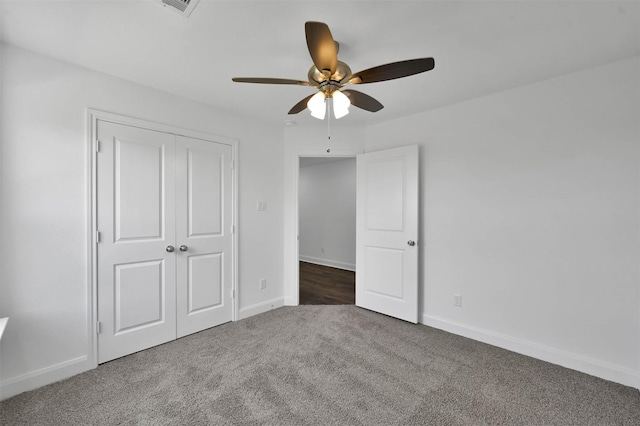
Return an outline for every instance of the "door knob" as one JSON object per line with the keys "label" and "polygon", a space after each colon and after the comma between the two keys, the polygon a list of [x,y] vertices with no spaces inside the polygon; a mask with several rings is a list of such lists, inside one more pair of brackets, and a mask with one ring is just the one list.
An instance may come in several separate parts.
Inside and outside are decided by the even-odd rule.
{"label": "door knob", "polygon": [[174,252],[175,249],[174,246],[170,245],[166,247],[166,251],[170,253],[173,252]]}
{"label": "door knob", "polygon": [[415,246],[415,241],[411,240],[409,240],[407,244],[410,246]]}
{"label": "door knob", "polygon": [[188,246],[184,245],[181,245],[179,248],[179,249],[181,252],[185,252],[188,251]]}

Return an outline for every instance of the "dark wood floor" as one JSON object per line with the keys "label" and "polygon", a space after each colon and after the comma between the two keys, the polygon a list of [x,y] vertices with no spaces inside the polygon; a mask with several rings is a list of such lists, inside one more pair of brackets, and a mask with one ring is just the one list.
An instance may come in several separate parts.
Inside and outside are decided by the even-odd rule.
{"label": "dark wood floor", "polygon": [[313,264],[305,262],[299,262],[299,284],[300,288],[299,297],[299,303],[302,305],[328,305],[355,304],[355,272]]}

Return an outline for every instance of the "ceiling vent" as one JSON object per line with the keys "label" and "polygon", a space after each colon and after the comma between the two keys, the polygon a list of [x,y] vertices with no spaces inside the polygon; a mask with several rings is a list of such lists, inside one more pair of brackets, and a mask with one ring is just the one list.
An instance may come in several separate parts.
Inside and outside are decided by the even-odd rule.
{"label": "ceiling vent", "polygon": [[186,17],[189,17],[193,10],[200,0],[155,0],[160,3],[167,8],[177,13]]}

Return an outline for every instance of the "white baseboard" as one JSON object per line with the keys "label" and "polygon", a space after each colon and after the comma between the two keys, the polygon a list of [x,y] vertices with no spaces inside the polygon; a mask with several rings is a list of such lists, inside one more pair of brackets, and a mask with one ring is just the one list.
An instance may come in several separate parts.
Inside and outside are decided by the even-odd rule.
{"label": "white baseboard", "polygon": [[77,358],[66,361],[47,367],[19,376],[5,380],[0,383],[0,401],[27,391],[33,390],[40,387],[63,380],[93,368],[90,364],[87,356],[82,356]]}
{"label": "white baseboard", "polygon": [[346,270],[355,272],[356,268],[355,264],[348,263],[327,259],[313,257],[300,255],[299,258],[300,261],[310,263]]}
{"label": "white baseboard", "polygon": [[284,306],[284,298],[278,298],[263,302],[246,307],[239,309],[239,318],[240,320],[262,313]]}
{"label": "white baseboard", "polygon": [[284,300],[284,306],[297,306],[299,305],[298,300],[291,297],[285,297]]}
{"label": "white baseboard", "polygon": [[540,344],[522,339],[520,339],[461,323],[437,316],[422,314],[421,323],[425,325],[440,329],[454,334],[466,337],[505,349],[581,372],[607,380],[640,389],[640,372],[634,370]]}

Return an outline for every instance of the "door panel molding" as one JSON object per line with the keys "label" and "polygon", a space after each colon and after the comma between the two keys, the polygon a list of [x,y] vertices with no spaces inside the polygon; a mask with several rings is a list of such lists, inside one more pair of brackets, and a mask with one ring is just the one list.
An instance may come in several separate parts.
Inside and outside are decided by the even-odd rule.
{"label": "door panel molding", "polygon": [[[115,336],[164,321],[166,313],[163,308],[164,304],[164,291],[166,284],[164,269],[163,259],[156,259],[139,262],[114,265],[115,301],[116,299],[115,314],[115,327],[114,334]],[[136,318],[131,318],[125,314],[123,316],[123,309],[117,309],[129,300],[130,293],[134,291],[129,284],[131,279],[142,273],[149,275],[154,275],[152,282],[156,283],[155,287],[148,288],[144,295],[150,302],[146,311],[139,312]]]}
{"label": "door panel molding", "polygon": [[[87,204],[87,220],[86,224],[87,240],[87,306],[88,360],[91,368],[96,368],[98,364],[98,298],[97,244],[102,235],[98,235],[97,218],[98,214],[97,201],[97,155],[99,147],[97,135],[98,121],[107,122],[170,134],[229,146],[231,150],[232,167],[230,177],[231,181],[231,191],[230,200],[232,213],[230,218],[235,230],[232,234],[232,247],[230,251],[232,258],[230,275],[233,294],[238,295],[238,235],[237,231],[238,217],[238,162],[237,158],[238,148],[238,139],[191,130],[163,123],[151,121],[97,109],[87,108],[86,119],[86,126],[87,148],[86,152]],[[232,321],[238,320],[238,297],[236,296],[231,302]]]}
{"label": "door panel molding", "polygon": [[213,309],[221,305],[223,300],[222,289],[219,285],[215,289],[207,288],[201,289],[197,288],[197,284],[200,280],[193,278],[204,269],[212,279],[217,279],[218,282],[222,282],[224,278],[224,254],[220,252],[216,253],[209,253],[191,256],[188,259],[188,283],[187,288],[188,308],[187,315],[191,315],[203,311]]}

